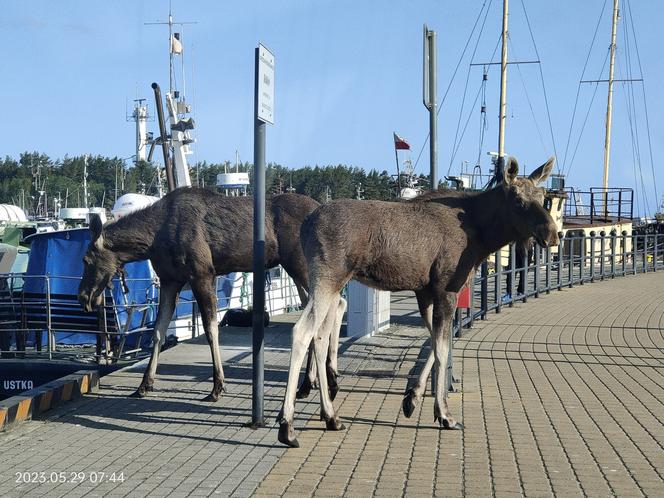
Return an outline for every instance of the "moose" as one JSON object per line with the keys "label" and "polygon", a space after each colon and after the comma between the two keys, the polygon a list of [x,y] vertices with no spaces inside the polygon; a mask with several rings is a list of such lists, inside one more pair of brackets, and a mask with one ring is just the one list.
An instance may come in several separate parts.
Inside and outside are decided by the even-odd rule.
{"label": "moose", "polygon": [[[103,226],[99,217],[93,217],[90,224],[91,242],[83,260],[84,270],[78,293],[79,302],[87,312],[101,305],[104,290],[127,262],[149,259],[160,281],[160,295],[151,356],[141,383],[133,396],[142,397],[153,389],[160,348],[173,314],[178,294],[186,284],[190,285],[199,308],[206,337],[211,350],[213,365],[213,389],[204,400],[217,401],[224,388],[224,377],[219,352],[215,282],[216,275],[252,270],[253,218],[253,200],[249,197],[225,197],[205,189],[189,187],[174,190],[152,205]],[[300,228],[304,219],[319,206],[318,202],[304,195],[286,193],[269,198],[266,204],[265,259],[268,268],[281,264],[294,281],[304,304],[307,298],[308,280],[307,269],[299,238]],[[333,341],[326,370],[333,397],[336,393],[336,341]],[[337,305],[345,310],[346,301],[339,297]]]}
{"label": "moose", "polygon": [[[309,274],[309,301],[293,330],[288,382],[279,419],[278,441],[290,447],[299,447],[293,426],[297,380],[307,347],[313,341],[318,372],[321,407],[320,415],[328,430],[341,430],[345,428],[335,411],[326,386],[325,361],[333,330],[340,322],[337,296],[342,287],[352,278],[375,288],[392,291],[415,290],[420,312],[432,336],[433,362],[438,373],[435,392],[434,419],[444,429],[462,429],[463,425],[453,420],[447,405],[444,362],[448,354],[448,342],[457,294],[477,266],[490,254],[511,241],[533,238],[542,246],[558,245],[558,235],[554,221],[543,206],[544,190],[535,186],[546,179],[552,170],[554,158],[550,159],[527,178],[518,178],[518,162],[511,157],[506,162],[503,182],[484,192],[443,195],[434,192],[404,203],[342,199],[321,206],[304,220],[300,235]],[[403,411],[408,415],[422,395],[428,371],[426,367],[416,386],[405,395]]]}

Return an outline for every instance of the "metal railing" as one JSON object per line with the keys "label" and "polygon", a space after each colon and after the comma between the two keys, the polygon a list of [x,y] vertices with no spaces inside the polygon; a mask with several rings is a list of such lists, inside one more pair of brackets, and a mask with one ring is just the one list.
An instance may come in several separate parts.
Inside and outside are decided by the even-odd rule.
{"label": "metal railing", "polygon": [[[150,344],[158,305],[158,279],[126,279],[127,286],[138,285],[146,291],[146,299],[142,303],[129,302],[125,293],[115,302],[109,290],[105,291],[103,305],[94,312],[83,312],[75,294],[54,293],[52,289],[62,287],[63,281],[69,280],[78,282],[80,278],[45,275],[15,274],[0,274],[0,358],[29,358],[68,359],[86,362],[113,363],[123,360],[133,360],[142,355]],[[291,311],[300,307],[299,295],[291,277],[279,266],[266,272],[266,309],[270,314]],[[203,332],[197,304],[186,287],[180,295],[169,331],[180,337],[196,337]],[[223,312],[233,307],[246,308],[252,304],[252,286],[247,274],[238,273],[233,277],[217,276],[217,288],[240,288],[240,292],[232,293],[223,302],[219,302],[218,311]],[[65,337],[78,335],[75,345],[66,344]],[[38,292],[27,292],[35,288]]]}
{"label": "metal railing", "polygon": [[567,197],[564,214],[565,218],[569,221],[575,220],[579,223],[585,223],[592,224],[599,221],[631,221],[633,217],[633,190],[628,188],[613,188],[593,187],[588,191],[581,191],[570,189],[566,191]]}
{"label": "metal railing", "polygon": [[[560,232],[560,245],[555,248],[534,246],[531,261],[517,261],[514,244],[497,252],[480,265],[470,286],[471,297],[470,308],[457,310],[450,339],[462,336],[463,330],[472,327],[474,320],[485,320],[490,312],[500,313],[503,307],[511,307],[517,302],[524,302],[550,292],[598,281],[613,279],[617,277],[664,270],[664,234],[642,234],[613,231],[609,233],[601,232],[590,232],[590,236],[575,236],[563,237]],[[452,390],[452,347],[449,348],[447,387]],[[508,257],[508,266],[502,263]]]}

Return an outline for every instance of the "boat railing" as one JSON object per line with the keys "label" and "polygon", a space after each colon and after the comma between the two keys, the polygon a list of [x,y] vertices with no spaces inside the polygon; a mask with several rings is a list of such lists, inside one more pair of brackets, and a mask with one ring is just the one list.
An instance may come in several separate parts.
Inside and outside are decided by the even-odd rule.
{"label": "boat railing", "polygon": [[[34,357],[54,359],[71,359],[85,362],[110,363],[136,359],[145,355],[152,342],[153,331],[159,302],[158,295],[159,281],[155,278],[126,278],[123,284],[116,281],[114,285],[124,285],[140,291],[133,296],[145,293],[145,299],[129,301],[127,292],[112,292],[109,288],[104,291],[102,306],[90,313],[83,310],[75,293],[54,292],[53,289],[77,288],[80,278],[48,275],[27,275],[23,273],[0,274],[0,358]],[[266,272],[266,309],[271,314],[293,311],[300,306],[299,296],[292,279],[279,267]],[[217,278],[218,296],[227,295],[218,299],[219,314],[233,307],[247,308],[253,303],[251,274],[237,273]],[[198,307],[190,289],[185,288],[180,294],[169,333],[180,338],[197,336],[203,333]]]}
{"label": "boat railing", "polygon": [[613,188],[593,187],[588,191],[582,191],[574,189],[567,189],[568,200],[565,205],[565,220],[572,223],[583,224],[613,223],[630,222],[633,217],[633,190],[629,188]]}

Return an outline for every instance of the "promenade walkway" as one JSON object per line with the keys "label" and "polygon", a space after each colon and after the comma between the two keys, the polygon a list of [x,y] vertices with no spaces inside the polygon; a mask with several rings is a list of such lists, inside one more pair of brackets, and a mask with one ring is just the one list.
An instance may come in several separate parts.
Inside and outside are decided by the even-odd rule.
{"label": "promenade walkway", "polygon": [[[491,315],[455,343],[455,369],[459,391],[450,395],[450,409],[465,425],[465,431],[440,431],[433,423],[433,399],[427,396],[409,420],[399,411],[404,390],[423,364],[426,336],[409,293],[393,295],[394,326],[381,335],[343,343],[340,361],[342,390],[334,403],[348,428],[345,432],[325,432],[318,418],[317,396],[298,404],[297,426],[300,449],[286,449],[276,443],[276,425],[255,431],[241,426],[251,418],[250,331],[224,329],[221,340],[228,391],[216,405],[199,401],[211,389],[209,349],[201,338],[180,345],[163,353],[153,396],[139,400],[125,397],[139,384],[141,367],[103,377],[101,392],[56,411],[46,420],[30,422],[0,437],[0,496],[8,496],[342,496],[519,496],[664,496],[664,274],[655,273],[564,289]],[[266,414],[271,425],[282,400],[287,371],[292,316],[283,318],[284,323],[269,329],[266,357]],[[46,483],[17,483],[17,472],[45,472]],[[64,472],[68,482],[50,483],[50,472]],[[71,472],[86,473],[81,482],[72,482]],[[104,483],[92,482],[104,471]],[[115,483],[107,477],[115,472]]]}

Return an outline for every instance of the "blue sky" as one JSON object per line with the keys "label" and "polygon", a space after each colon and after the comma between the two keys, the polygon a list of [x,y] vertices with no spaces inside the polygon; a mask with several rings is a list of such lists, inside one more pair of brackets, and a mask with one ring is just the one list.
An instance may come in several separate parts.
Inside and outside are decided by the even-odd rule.
{"label": "blue sky", "polygon": [[[187,97],[195,106],[197,144],[194,159],[215,162],[234,160],[236,148],[242,160],[253,160],[253,52],[259,40],[268,46],[276,56],[276,123],[267,130],[267,160],[289,166],[345,164],[394,172],[393,130],[411,142],[414,162],[428,134],[428,114],[422,104],[422,24],[438,31],[439,99],[445,91],[482,5],[491,6],[473,62],[488,62],[499,38],[502,1],[302,1],[256,2],[172,0],[175,20],[199,22],[186,28],[183,34],[187,67]],[[25,150],[38,150],[55,157],[85,153],[124,157],[133,155],[135,131],[124,115],[135,96],[147,97],[152,107],[151,81],[168,86],[168,40],[166,28],[143,24],[168,18],[167,0],[62,1],[4,1],[0,24],[0,38],[3,48],[3,113],[0,154],[16,157]],[[524,0],[542,65],[559,163],[563,158],[580,76],[604,0],[540,2]],[[506,151],[516,157],[530,171],[553,153],[538,65],[510,66]],[[482,68],[468,69],[474,38],[439,114],[439,171],[456,173],[464,159],[474,165],[478,156],[480,121],[479,106],[470,107],[481,85]],[[653,153],[657,154],[664,141],[664,102],[659,98],[664,64],[658,39],[664,7],[658,0],[622,2],[624,26],[631,6],[645,83]],[[643,183],[634,159],[624,85],[616,84],[610,185],[638,188],[642,204],[644,188],[652,212],[655,202],[641,87],[634,85]],[[606,84],[598,88],[573,164],[569,162],[595,86],[582,86],[567,165],[569,171],[568,184],[585,187],[601,185],[606,97]],[[510,0],[510,60],[537,59],[520,0]],[[486,151],[497,149],[499,71],[495,65],[490,71],[486,91],[488,121],[481,160],[484,172],[489,166]],[[607,4],[585,78],[597,80],[609,45],[611,0]],[[469,125],[453,157],[453,145],[468,73],[467,97],[461,127],[470,114]],[[627,78],[623,30],[619,31],[616,77]],[[654,166],[660,199],[664,189],[664,168]],[[428,172],[428,147],[417,164],[417,172]],[[630,77],[640,77],[633,45],[631,55],[636,71]]]}

